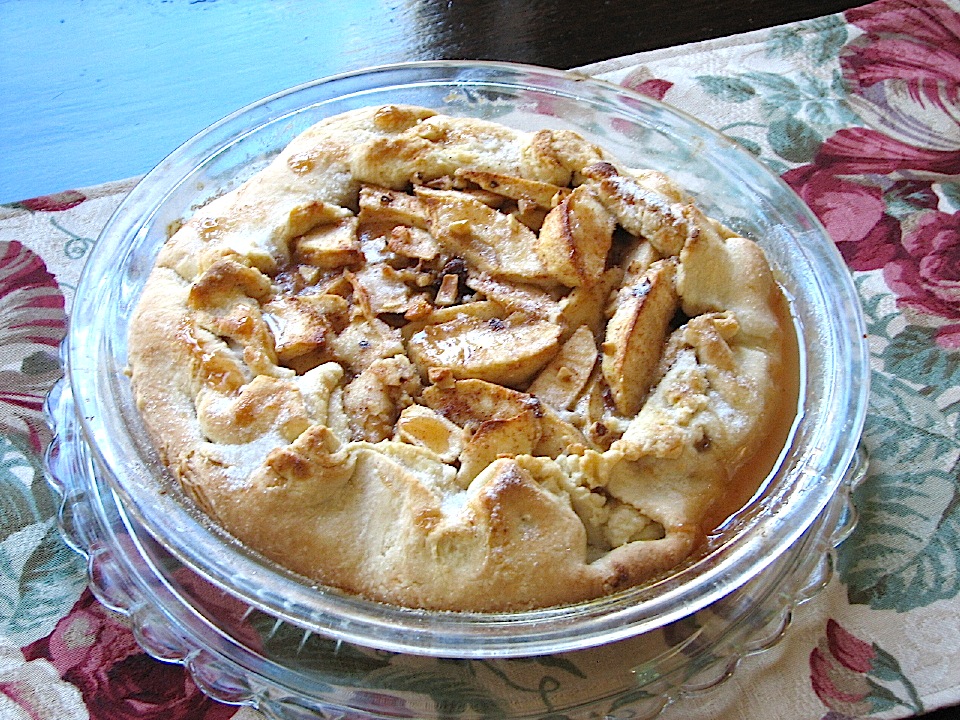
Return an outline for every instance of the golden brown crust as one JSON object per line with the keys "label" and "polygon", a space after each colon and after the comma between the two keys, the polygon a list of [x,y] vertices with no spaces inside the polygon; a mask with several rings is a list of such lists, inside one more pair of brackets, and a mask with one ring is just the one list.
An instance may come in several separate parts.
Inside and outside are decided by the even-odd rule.
{"label": "golden brown crust", "polygon": [[306,577],[376,600],[414,607],[485,611],[521,609],[587,600],[640,583],[672,569],[692,552],[702,537],[704,517],[760,441],[776,400],[785,320],[777,315],[778,289],[761,250],[702,215],[687,195],[660,173],[627,169],[575,133],[545,130],[529,134],[480,120],[443,116],[423,108],[386,106],[355,111],[323,121],[294,140],[267,169],[199,210],[163,247],[131,322],[129,360],[136,399],[161,458],[201,507],[242,542]]}

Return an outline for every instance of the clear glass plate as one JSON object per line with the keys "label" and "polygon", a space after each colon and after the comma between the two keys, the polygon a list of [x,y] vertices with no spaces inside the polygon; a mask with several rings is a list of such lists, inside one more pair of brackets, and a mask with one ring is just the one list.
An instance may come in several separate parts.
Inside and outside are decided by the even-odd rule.
{"label": "clear glass plate", "polygon": [[[430,62],[383,67],[317,81],[265,99],[219,122],[178,149],[138,184],[103,230],[79,283],[63,355],[74,420],[69,431],[85,449],[84,469],[97,479],[89,491],[105,513],[116,507],[144,558],[160,553],[258,613],[326,637],[378,650],[457,659],[544,656],[605,645],[671,626],[784,570],[780,565],[798,561],[795,550],[836,496],[854,456],[865,416],[869,369],[862,316],[852,280],[829,237],[800,199],[746,151],[702,124],[662,104],[613,85],[562,72],[500,63]],[[160,462],[146,434],[126,377],[128,319],[169,228],[258,170],[295,135],[321,119],[353,108],[386,103],[418,104],[451,114],[486,118],[523,129],[562,128],[575,130],[635,167],[651,167],[668,173],[696,197],[707,213],[763,246],[790,301],[800,340],[801,369],[800,410],[789,441],[762,490],[714,536],[702,552],[662,580],[589,602],[522,613],[432,613],[376,603],[311,584],[238,544],[197,509]]]}

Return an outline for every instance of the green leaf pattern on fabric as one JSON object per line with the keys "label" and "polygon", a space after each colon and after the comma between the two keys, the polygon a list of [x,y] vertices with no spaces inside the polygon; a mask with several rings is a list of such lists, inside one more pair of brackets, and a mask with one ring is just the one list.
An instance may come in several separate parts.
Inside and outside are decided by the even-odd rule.
{"label": "green leaf pattern on fabric", "polygon": [[58,620],[66,614],[79,597],[85,585],[83,561],[63,543],[55,523],[55,505],[33,453],[10,438],[0,437],[0,557],[0,642],[21,647],[50,633]]}
{"label": "green leaf pattern on fabric", "polygon": [[870,477],[857,492],[855,499],[861,514],[861,522],[854,534],[841,550],[841,577],[847,585],[850,602],[903,611],[955,596],[960,588],[960,575],[956,568],[960,511],[956,496],[955,471],[958,444],[935,406],[901,381],[879,372],[874,377],[871,407],[864,438],[871,460]]}
{"label": "green leaf pattern on fabric", "polygon": [[737,78],[722,76],[699,76],[697,79],[708,93],[723,101],[736,103],[745,102],[754,98],[757,94],[755,88],[745,80]]}
{"label": "green leaf pattern on fabric", "polygon": [[812,126],[793,116],[788,116],[774,120],[770,123],[767,136],[769,145],[778,156],[790,162],[802,163],[812,159],[823,140]]}
{"label": "green leaf pattern on fabric", "polygon": [[848,29],[841,15],[832,15],[815,19],[803,24],[789,26],[773,30],[766,44],[765,51],[766,56],[772,58],[787,58],[802,53],[807,54],[815,63],[822,64],[836,58],[848,37]]}
{"label": "green leaf pattern on fabric", "polygon": [[854,495],[862,519],[852,536],[839,550],[839,569],[851,603],[904,611],[957,595],[960,591],[960,496],[957,485],[960,440],[955,429],[960,400],[950,398],[949,389],[960,386],[960,358],[932,342],[932,330],[903,324],[881,291],[871,295],[867,278],[859,282],[870,333],[875,345],[870,407],[864,437],[871,463],[869,476]]}
{"label": "green leaf pattern on fabric", "polygon": [[[840,128],[860,123],[847,104],[842,79],[837,65],[839,51],[847,40],[848,30],[841,16],[831,16],[772,32],[765,45],[765,56],[788,62],[797,61],[797,69],[788,73],[745,71],[730,75],[699,75],[694,78],[704,92],[721,103],[756,103],[757,122],[727,124],[719,128],[765,162],[776,172],[783,172],[792,165],[811,161],[825,138]],[[765,133],[764,138],[739,131],[747,125]]]}

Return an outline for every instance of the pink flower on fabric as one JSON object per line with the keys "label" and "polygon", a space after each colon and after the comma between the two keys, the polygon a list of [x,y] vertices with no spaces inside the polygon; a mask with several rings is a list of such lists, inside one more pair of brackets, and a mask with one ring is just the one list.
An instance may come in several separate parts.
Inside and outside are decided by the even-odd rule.
{"label": "pink flower on fabric", "polygon": [[145,654],[138,646],[130,630],[103,609],[87,590],[68,615],[59,622],[51,635],[22,649],[27,660],[47,659],[57,670],[62,678],[79,688],[88,707],[96,709],[97,720],[226,720],[235,714],[236,708],[214,702],[202,694],[181,666],[157,662]]}
{"label": "pink flower on fabric", "polygon": [[816,165],[806,165],[787,172],[782,177],[810,207],[822,222],[835,242],[840,246],[859,243],[872,234],[883,219],[886,209],[881,190],[837,177],[832,167],[820,167]]}
{"label": "pink flower on fabric", "polygon": [[[830,234],[851,269],[861,271],[883,269],[886,282],[901,304],[924,314],[950,322],[938,331],[938,343],[945,347],[960,347],[960,290],[958,230],[959,216],[939,211],[934,180],[960,174],[960,152],[945,152],[916,147],[867,128],[852,128],[839,131],[822,145],[811,164],[785,172],[782,178],[806,201]],[[901,201],[903,206],[895,216],[892,206]]]}
{"label": "pink flower on fabric", "polygon": [[831,618],[827,623],[825,633],[811,653],[809,659],[811,687],[818,697],[831,711],[825,718],[856,718],[896,706],[907,708],[914,714],[923,712],[924,708],[915,687],[903,673],[897,660],[875,643],[869,643],[855,636]]}
{"label": "pink flower on fabric", "polygon": [[41,258],[19,242],[0,242],[0,432],[24,436],[35,451],[40,452],[50,436],[42,411],[45,395],[62,373],[58,363],[58,346],[65,333],[66,323],[63,297],[55,279],[47,270]]}
{"label": "pink flower on fabric", "polygon": [[861,640],[846,630],[834,620],[829,619],[826,626],[826,636],[830,654],[842,665],[850,670],[860,673],[866,673],[872,669],[872,661],[878,654],[873,646]]}
{"label": "pink flower on fabric", "polygon": [[924,313],[943,317],[953,321],[938,330],[938,342],[947,347],[960,348],[960,213],[948,214],[937,211],[929,211],[920,215],[905,234],[901,245],[907,252],[884,267],[884,276],[887,284],[897,295],[901,304]]}
{"label": "pink flower on fabric", "polygon": [[880,0],[864,6],[848,10],[844,14],[846,20],[865,31],[865,35],[850,45],[842,58],[846,76],[859,89],[887,80],[906,80],[919,89],[940,81],[953,85],[952,93],[956,96],[960,79],[960,14],[944,3],[937,0]]}
{"label": "pink flower on fabric", "polygon": [[6,711],[15,717],[42,718],[54,718],[58,720],[88,720],[89,716],[77,689],[69,683],[63,682],[51,664],[45,660],[26,661],[18,649],[0,644],[0,713]]}
{"label": "pink flower on fabric", "polygon": [[842,666],[822,647],[817,647],[812,651],[809,662],[811,671],[811,683],[814,691],[823,704],[829,708],[844,715],[856,717],[868,714],[873,709],[868,699],[871,689],[865,676]]}
{"label": "pink flower on fabric", "polygon": [[649,72],[644,68],[629,73],[620,83],[622,86],[658,100],[662,100],[668,91],[673,87],[674,83],[664,79],[651,77]]}
{"label": "pink flower on fabric", "polygon": [[48,195],[40,196],[14,203],[14,205],[31,211],[54,212],[58,212],[68,210],[84,202],[87,198],[84,194],[76,190],[68,190],[63,192]]}
{"label": "pink flower on fabric", "polygon": [[926,149],[953,152],[960,150],[960,14],[940,0],[881,0],[844,13],[846,19],[864,30],[864,34],[846,46],[840,57],[844,78],[851,91],[848,101],[853,110],[871,127],[902,142]]}
{"label": "pink flower on fabric", "polygon": [[811,684],[816,694],[825,705],[834,711],[846,715],[856,717],[868,714],[873,708],[868,699],[873,689],[866,674],[872,669],[872,661],[877,654],[872,646],[857,638],[831,619],[826,625],[826,636],[810,654]]}
{"label": "pink flower on fabric", "polygon": [[[819,166],[829,166],[834,175],[851,175],[888,174],[907,169],[923,173],[949,176],[960,172],[960,152],[933,151],[899,141],[870,128],[849,128],[837,132],[822,145],[817,154],[814,163]],[[958,146],[960,146],[960,135],[958,135]]]}
{"label": "pink flower on fabric", "polygon": [[642,83],[635,88],[636,91],[658,100],[662,100],[668,91],[673,87],[673,83],[662,79],[651,79]]}

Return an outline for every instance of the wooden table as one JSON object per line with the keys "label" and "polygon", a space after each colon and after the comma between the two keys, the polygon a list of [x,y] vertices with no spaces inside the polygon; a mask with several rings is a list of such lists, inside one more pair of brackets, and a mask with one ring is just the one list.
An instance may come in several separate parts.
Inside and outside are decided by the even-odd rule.
{"label": "wooden table", "polygon": [[861,0],[531,0],[395,0],[309,3],[284,0],[262,3],[205,0],[158,0],[38,3],[28,0],[0,1],[0,152],[0,203],[143,174],[175,147],[218,118],[255,100],[294,85],[331,74],[383,63],[430,59],[494,59],[568,68],[614,57],[820,16],[862,4]]}

